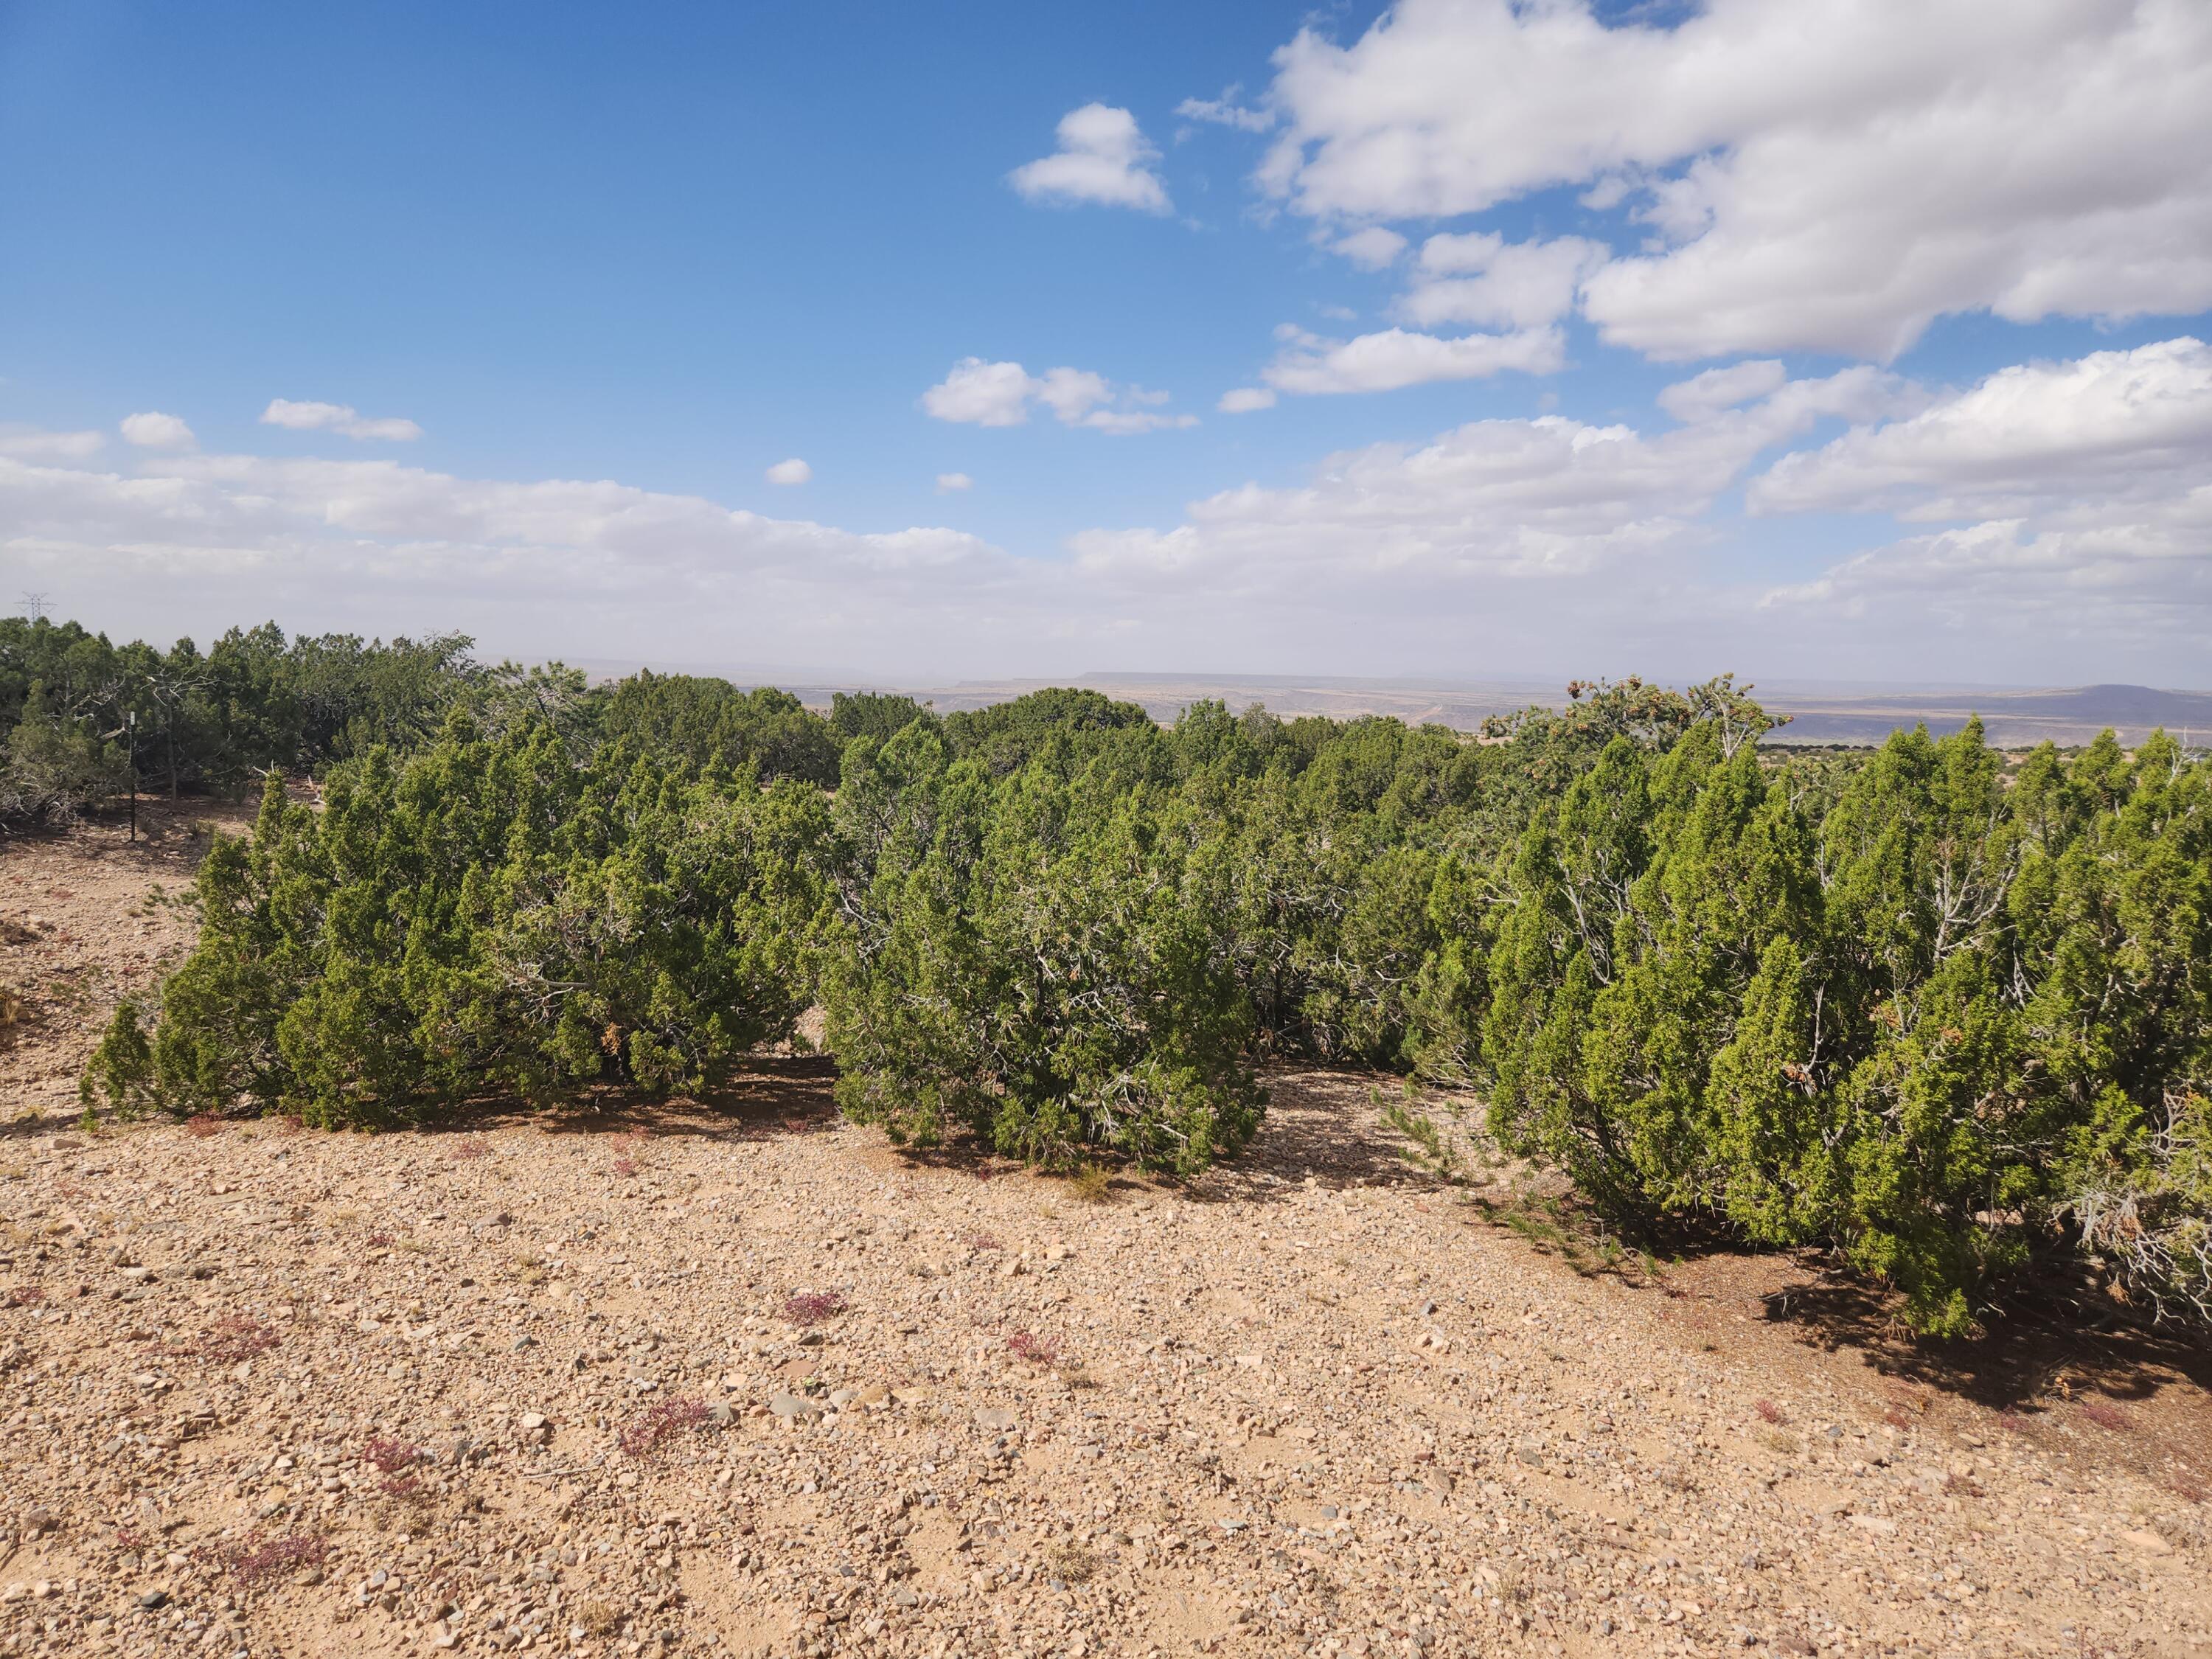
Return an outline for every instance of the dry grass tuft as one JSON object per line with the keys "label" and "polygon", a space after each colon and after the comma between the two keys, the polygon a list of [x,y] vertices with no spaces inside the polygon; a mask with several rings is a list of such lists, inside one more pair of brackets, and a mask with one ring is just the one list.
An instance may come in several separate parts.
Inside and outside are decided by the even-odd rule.
{"label": "dry grass tuft", "polygon": [[1103,1205],[1111,1201],[1111,1173],[1102,1165],[1085,1164],[1077,1169],[1068,1179],[1068,1192],[1077,1201],[1092,1205]]}
{"label": "dry grass tuft", "polygon": [[2112,1432],[2128,1432],[2134,1427],[2132,1419],[2117,1407],[2104,1401],[2092,1399],[2081,1401],[2080,1408],[2083,1416],[2100,1427]]}
{"label": "dry grass tuft", "polygon": [[1760,1398],[1753,1402],[1753,1410],[1761,1420],[1770,1425],[1779,1425],[1787,1421],[1786,1417],[1780,1408],[1770,1400]]}
{"label": "dry grass tuft", "polygon": [[211,1113],[203,1112],[188,1118],[184,1127],[186,1133],[196,1138],[205,1139],[220,1133],[225,1126],[222,1120]]}
{"label": "dry grass tuft", "polygon": [[1007,1349],[1018,1358],[1030,1364],[1043,1367],[1053,1366],[1060,1358],[1058,1346],[1050,1338],[1037,1335],[1026,1330],[1018,1330],[1008,1338]]}
{"label": "dry grass tuft", "polygon": [[1097,1556],[1088,1546],[1079,1540],[1070,1540],[1048,1551],[1044,1559],[1048,1574],[1072,1586],[1087,1583],[1097,1574],[1100,1565]]}

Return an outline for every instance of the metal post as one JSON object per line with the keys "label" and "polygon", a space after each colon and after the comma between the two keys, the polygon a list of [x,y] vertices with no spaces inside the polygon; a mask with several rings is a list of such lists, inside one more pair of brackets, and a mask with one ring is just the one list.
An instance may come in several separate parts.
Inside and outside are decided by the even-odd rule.
{"label": "metal post", "polygon": [[129,750],[130,784],[131,790],[129,840],[135,844],[137,823],[137,797],[138,790],[135,740],[136,713],[132,710],[126,713],[127,746]]}

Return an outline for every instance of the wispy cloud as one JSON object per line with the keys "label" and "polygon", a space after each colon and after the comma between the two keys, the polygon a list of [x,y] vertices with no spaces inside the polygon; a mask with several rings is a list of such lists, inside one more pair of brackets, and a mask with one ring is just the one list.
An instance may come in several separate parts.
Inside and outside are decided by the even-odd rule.
{"label": "wispy cloud", "polygon": [[1218,100],[1188,98],[1177,106],[1175,113],[1182,118],[1224,126],[1243,131],[1255,133],[1267,131],[1274,125],[1275,117],[1272,110],[1250,108],[1239,103],[1240,86],[1227,87]]}
{"label": "wispy cloud", "polygon": [[1046,407],[1063,424],[1122,435],[1197,425],[1196,416],[1169,413],[1158,408],[1169,395],[1133,386],[1118,386],[1096,373],[1062,367],[1034,377],[1018,362],[991,362],[972,356],[957,362],[944,380],[922,393],[921,406],[936,420],[989,427],[1009,427],[1025,423],[1033,407]]}
{"label": "wispy cloud", "polygon": [[1288,325],[1277,331],[1285,348],[1262,372],[1261,379],[1278,392],[1303,395],[1384,392],[1430,382],[1486,378],[1507,371],[1545,374],[1557,370],[1565,362],[1565,337],[1557,328],[1446,337],[1396,328],[1342,340],[1330,340]]}
{"label": "wispy cloud", "polygon": [[294,430],[328,430],[359,441],[410,441],[422,436],[422,428],[413,420],[399,417],[364,418],[351,405],[274,398],[258,417],[262,423]]}

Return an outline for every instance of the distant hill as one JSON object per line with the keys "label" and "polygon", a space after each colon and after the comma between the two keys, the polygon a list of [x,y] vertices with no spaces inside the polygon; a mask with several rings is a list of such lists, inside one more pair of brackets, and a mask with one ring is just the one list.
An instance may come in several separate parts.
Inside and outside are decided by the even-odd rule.
{"label": "distant hill", "polygon": [[2124,742],[2135,743],[2160,726],[2200,744],[2212,740],[2212,694],[2105,684],[2081,688],[2027,690],[1948,688],[1940,691],[1901,691],[1858,697],[1793,697],[1784,693],[1769,699],[1769,707],[1794,716],[1778,740],[1796,743],[1878,744],[1894,730],[1923,722],[1937,733],[1956,731],[1974,714],[1981,715],[1990,742],[2006,747],[2028,746],[2048,739],[2063,746],[2087,743],[2109,726]]}

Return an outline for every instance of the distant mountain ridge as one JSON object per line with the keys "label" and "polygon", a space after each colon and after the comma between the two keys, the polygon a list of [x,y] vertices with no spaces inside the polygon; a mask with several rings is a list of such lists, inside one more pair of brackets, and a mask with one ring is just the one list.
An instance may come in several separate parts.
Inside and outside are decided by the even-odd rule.
{"label": "distant mountain ridge", "polygon": [[1795,698],[1778,695],[1767,706],[1794,716],[1778,740],[1797,743],[1879,743],[1893,731],[1923,722],[1938,734],[1956,730],[1978,714],[1990,741],[2008,748],[2051,740],[2063,746],[2087,743],[2109,726],[2124,742],[2136,743],[2160,726],[2198,743],[2212,739],[2212,693],[2162,690],[2130,684],[2100,684],[2068,689],[1895,693],[1861,698]]}

